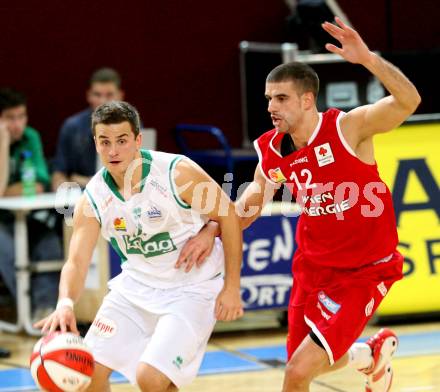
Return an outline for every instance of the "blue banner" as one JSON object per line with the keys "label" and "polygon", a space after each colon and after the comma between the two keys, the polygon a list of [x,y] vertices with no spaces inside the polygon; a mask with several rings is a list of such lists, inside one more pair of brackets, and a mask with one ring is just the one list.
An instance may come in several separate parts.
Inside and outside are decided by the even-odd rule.
{"label": "blue banner", "polygon": [[241,281],[242,297],[246,310],[252,310],[278,308],[286,308],[288,304],[292,280],[291,267],[295,244],[295,229],[298,217],[287,217],[280,215],[264,216],[257,219],[249,228],[244,231],[244,246],[242,276]]}

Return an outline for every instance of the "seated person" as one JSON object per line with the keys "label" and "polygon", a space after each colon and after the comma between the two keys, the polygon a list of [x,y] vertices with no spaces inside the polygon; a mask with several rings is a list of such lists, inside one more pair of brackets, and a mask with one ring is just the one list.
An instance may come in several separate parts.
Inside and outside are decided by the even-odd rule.
{"label": "seated person", "polygon": [[88,108],[66,119],[60,131],[56,153],[53,166],[52,185],[52,190],[56,191],[61,183],[68,181],[77,182],[83,189],[96,172],[97,164],[97,156],[91,130],[91,117],[93,110],[103,103],[113,100],[119,100],[123,99],[124,94],[121,88],[121,80],[119,74],[114,70],[110,68],[103,68],[94,72],[90,80],[90,84],[87,93]]}
{"label": "seated person", "polygon": [[[23,184],[21,178],[23,170],[25,153],[33,165],[35,173],[35,193],[41,193],[50,187],[50,178],[43,152],[40,136],[36,130],[27,125],[28,120],[26,100],[23,94],[14,90],[3,88],[0,92],[0,197],[13,196],[19,196],[23,194]],[[62,259],[62,249],[59,237],[43,222],[37,219],[33,213],[28,216],[29,252],[31,261]],[[14,232],[14,217],[10,212],[3,210],[0,213],[0,276],[12,296],[16,295]],[[33,308],[50,309],[56,303],[59,273],[38,273],[31,279]]]}

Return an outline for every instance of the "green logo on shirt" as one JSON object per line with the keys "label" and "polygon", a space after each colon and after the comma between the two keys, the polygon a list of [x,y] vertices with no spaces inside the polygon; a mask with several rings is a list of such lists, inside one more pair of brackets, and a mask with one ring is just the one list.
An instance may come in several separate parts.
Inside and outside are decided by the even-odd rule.
{"label": "green logo on shirt", "polygon": [[180,369],[183,363],[183,358],[181,356],[177,356],[172,362],[176,367]]}
{"label": "green logo on shirt", "polygon": [[140,219],[142,210],[141,209],[140,207],[135,207],[137,208],[134,208],[132,212],[133,214],[134,219],[136,220]]}
{"label": "green logo on shirt", "polygon": [[122,237],[124,241],[127,254],[142,254],[146,258],[152,257],[168,253],[173,251],[177,249],[170,236],[169,232],[165,232],[157,234],[145,240],[145,235],[140,228],[139,228],[136,234],[132,235],[123,235]]}

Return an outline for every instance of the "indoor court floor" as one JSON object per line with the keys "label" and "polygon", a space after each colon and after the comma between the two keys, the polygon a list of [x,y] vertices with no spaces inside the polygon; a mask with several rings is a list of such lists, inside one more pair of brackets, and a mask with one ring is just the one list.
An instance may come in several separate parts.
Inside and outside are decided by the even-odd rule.
{"label": "indoor court floor", "polygon": [[[232,331],[216,332],[211,339],[208,352],[205,356],[199,376],[191,386],[181,389],[186,392],[281,392],[285,354],[284,348],[285,332],[272,328],[266,328],[262,330]],[[398,351],[393,361],[394,375],[394,382],[392,390],[397,392],[436,391],[440,392],[440,321],[421,324],[395,325],[391,327],[399,334],[400,342]],[[0,347],[12,350],[12,357],[0,361],[0,392],[36,391],[28,369],[28,358],[36,338],[0,333]],[[362,375],[350,369],[344,369],[337,372],[322,376],[313,383],[311,391],[316,392],[356,392],[364,391]],[[119,392],[138,390],[130,385],[120,374],[112,374],[112,390]],[[380,327],[370,326],[365,330],[365,337],[373,333]]]}

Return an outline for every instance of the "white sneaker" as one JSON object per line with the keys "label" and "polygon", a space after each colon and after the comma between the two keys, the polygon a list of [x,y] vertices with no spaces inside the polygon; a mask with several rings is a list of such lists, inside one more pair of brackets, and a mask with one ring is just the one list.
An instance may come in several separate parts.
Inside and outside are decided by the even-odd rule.
{"label": "white sneaker", "polygon": [[393,371],[391,365],[391,359],[398,347],[398,339],[394,332],[388,329],[383,328],[366,342],[372,350],[373,362],[370,368],[361,370],[366,376],[366,387],[365,392],[388,392],[391,387],[393,376]]}
{"label": "white sneaker", "polygon": [[383,370],[371,376],[366,376],[365,392],[386,392],[390,391],[393,379],[393,372],[390,361],[381,369]]}

